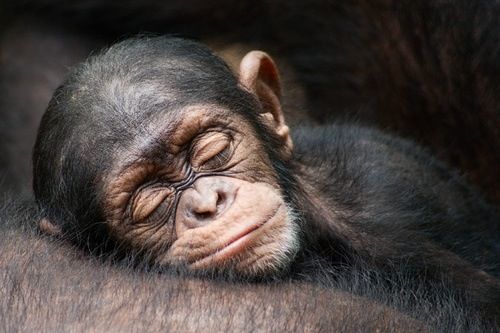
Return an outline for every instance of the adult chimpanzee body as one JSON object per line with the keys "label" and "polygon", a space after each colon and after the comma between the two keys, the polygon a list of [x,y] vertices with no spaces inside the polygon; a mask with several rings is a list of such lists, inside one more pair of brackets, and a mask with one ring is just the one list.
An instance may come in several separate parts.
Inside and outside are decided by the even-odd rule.
{"label": "adult chimpanzee body", "polygon": [[34,154],[34,186],[36,199],[43,212],[42,228],[52,233],[63,234],[81,244],[102,247],[110,244],[124,253],[138,255],[154,265],[183,267],[196,272],[216,271],[241,277],[257,278],[284,275],[309,278],[312,266],[323,261],[335,265],[338,276],[359,266],[374,273],[391,287],[401,286],[401,276],[410,281],[406,285],[430,288],[442,282],[454,294],[471,302],[475,314],[492,321],[498,320],[500,289],[498,279],[498,215],[457,176],[411,143],[388,137],[376,131],[348,126],[332,126],[300,130],[293,141],[283,117],[280,101],[280,82],[274,62],[264,53],[257,51],[248,53],[241,62],[238,80],[224,63],[200,44],[176,38],[156,37],[129,40],[117,44],[78,67],[56,92],[42,121]]}

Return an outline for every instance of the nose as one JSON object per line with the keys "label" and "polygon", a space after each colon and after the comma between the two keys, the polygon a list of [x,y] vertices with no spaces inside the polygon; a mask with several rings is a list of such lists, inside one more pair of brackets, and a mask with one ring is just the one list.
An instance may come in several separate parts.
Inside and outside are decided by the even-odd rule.
{"label": "nose", "polygon": [[217,216],[222,209],[225,202],[225,194],[217,189],[210,190],[208,191],[203,189],[192,196],[191,205],[189,205],[187,214],[189,214],[198,220],[203,221],[208,220]]}
{"label": "nose", "polygon": [[177,223],[182,223],[184,227],[188,229],[200,227],[217,219],[232,203],[234,196],[234,188],[229,179],[223,179],[227,177],[212,177],[199,178],[193,185],[193,187],[186,190],[181,196],[178,208],[177,215],[178,219]]}

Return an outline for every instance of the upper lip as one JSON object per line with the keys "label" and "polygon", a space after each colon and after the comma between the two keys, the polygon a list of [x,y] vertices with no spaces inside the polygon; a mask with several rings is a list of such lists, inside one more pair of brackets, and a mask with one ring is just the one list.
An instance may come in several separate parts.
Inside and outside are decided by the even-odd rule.
{"label": "upper lip", "polygon": [[217,248],[205,256],[194,261],[193,264],[215,255],[221,252],[235,242],[244,237],[250,234],[261,227],[276,216],[282,205],[280,204],[273,212],[271,216],[257,223],[251,225],[239,232],[230,237],[227,241],[223,243],[223,246]]}
{"label": "upper lip", "polygon": [[243,231],[236,234],[232,237],[230,238],[228,242],[225,243],[223,247],[216,251],[215,252],[219,251],[223,249],[236,241],[241,238],[257,229],[258,229],[269,221],[276,216],[277,212],[278,212],[281,205],[279,205],[275,210],[270,217],[260,222],[246,228]]}

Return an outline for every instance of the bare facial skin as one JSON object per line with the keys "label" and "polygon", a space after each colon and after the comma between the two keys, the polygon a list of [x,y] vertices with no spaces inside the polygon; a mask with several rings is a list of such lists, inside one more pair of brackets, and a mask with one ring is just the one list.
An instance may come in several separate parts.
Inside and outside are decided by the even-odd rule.
{"label": "bare facial skin", "polygon": [[[116,172],[117,178],[110,182],[109,206],[115,214],[110,217],[110,231],[134,249],[143,252],[155,263],[162,265],[182,265],[194,270],[227,270],[244,275],[254,276],[274,272],[291,261],[298,248],[296,230],[292,212],[285,203],[267,157],[250,127],[242,125],[243,121],[232,120],[239,123],[239,131],[232,131],[227,123],[222,131],[213,121],[216,107],[198,106],[188,108],[187,114],[197,114],[183,120],[173,133],[168,133],[171,154],[163,164],[132,165],[128,170]],[[210,118],[203,113],[207,108],[212,112]]]}

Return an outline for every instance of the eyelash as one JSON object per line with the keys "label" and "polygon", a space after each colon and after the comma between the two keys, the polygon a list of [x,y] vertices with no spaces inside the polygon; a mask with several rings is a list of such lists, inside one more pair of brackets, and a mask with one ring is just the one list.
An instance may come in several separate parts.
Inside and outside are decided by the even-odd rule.
{"label": "eyelash", "polygon": [[[156,189],[151,189],[152,186],[143,186],[144,189],[137,195],[132,203],[129,214],[134,222],[139,223],[145,223],[149,224],[149,222],[157,211],[161,210],[161,207],[165,207],[164,210],[168,210],[172,203],[175,198],[175,193],[173,192],[169,193],[163,192],[167,190],[161,190],[161,187]],[[159,202],[155,207],[149,208],[149,212],[145,213],[139,210],[139,218],[134,212],[137,207],[141,203],[136,200],[144,200],[153,201],[160,197],[158,196],[162,196]],[[142,209],[148,210],[147,206],[142,205]],[[148,191],[149,193],[144,194],[143,191]],[[157,191],[160,193],[153,193]]]}
{"label": "eyelash", "polygon": [[[227,144],[223,149],[213,156],[205,160],[201,163],[199,163],[198,168],[202,170],[214,170],[220,168],[229,161],[232,156],[233,150],[233,139],[231,135],[226,133],[220,133],[226,136],[226,140],[228,140]],[[197,143],[199,139],[194,139],[189,151],[190,160],[192,161],[196,158],[199,151],[196,147],[197,147]]]}
{"label": "eyelash", "polygon": [[221,167],[225,164],[227,163],[231,156],[231,143],[229,143],[226,147],[215,155],[210,158],[202,163],[200,166],[203,169],[216,169]]}
{"label": "eyelash", "polygon": [[164,218],[170,218],[172,214],[171,209],[175,202],[175,195],[172,194],[160,202],[158,206],[156,206],[146,218],[145,221],[149,224],[151,224],[151,220],[154,223],[162,223],[166,222]]}

